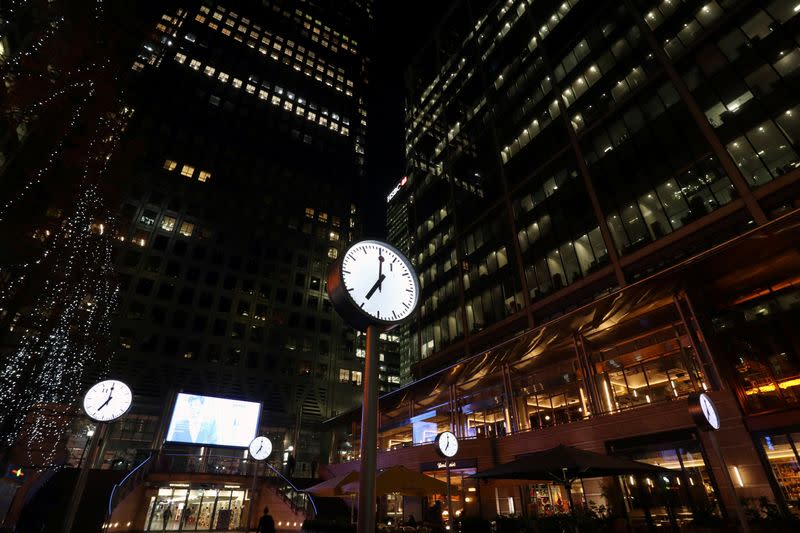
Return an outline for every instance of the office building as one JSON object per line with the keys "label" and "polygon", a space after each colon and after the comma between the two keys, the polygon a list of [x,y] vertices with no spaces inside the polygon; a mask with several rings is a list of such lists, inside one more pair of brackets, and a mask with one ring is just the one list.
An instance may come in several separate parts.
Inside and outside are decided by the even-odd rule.
{"label": "office building", "polygon": [[[524,498],[515,486],[477,484],[466,476],[523,454],[562,443],[661,464],[678,472],[668,485],[681,494],[682,520],[704,505],[733,516],[737,499],[767,497],[788,513],[796,503],[792,428],[798,415],[794,400],[800,357],[791,323],[797,316],[797,230],[800,170],[799,11],[795,3],[783,1],[486,1],[456,1],[407,72],[406,152],[411,168],[406,185],[410,250],[422,284],[420,308],[410,327],[412,337],[408,369],[416,381],[398,393],[382,397],[379,466],[403,464],[444,475],[431,446],[418,446],[448,428],[464,439],[458,459],[458,509],[487,516],[525,512],[527,503],[566,498],[544,482]],[[731,489],[707,434],[695,429],[686,407],[687,396],[707,390],[723,413],[719,440],[736,488]],[[358,413],[331,422],[338,443],[331,458],[341,460],[358,447]],[[664,509],[649,513],[627,499],[617,510],[636,520],[676,520]],[[599,502],[601,482],[584,484],[575,496]],[[635,495],[644,478],[621,483],[623,494]]]}

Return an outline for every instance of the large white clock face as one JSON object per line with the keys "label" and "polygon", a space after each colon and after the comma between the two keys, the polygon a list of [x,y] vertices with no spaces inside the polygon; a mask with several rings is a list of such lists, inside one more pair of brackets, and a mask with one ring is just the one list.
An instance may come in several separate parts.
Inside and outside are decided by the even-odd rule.
{"label": "large white clock face", "polygon": [[83,405],[85,411],[88,416],[95,421],[104,422],[112,421],[120,417],[126,413],[130,407],[132,402],[132,393],[130,388],[123,382],[116,380],[106,380],[96,384],[90,388],[84,396]]}
{"label": "large white clock face", "polygon": [[720,420],[716,409],[712,401],[705,393],[701,393],[699,397],[699,404],[702,410],[704,416],[711,427],[716,430],[720,428]]}
{"label": "large white clock face", "polygon": [[407,259],[392,248],[378,241],[362,241],[348,249],[342,261],[341,271],[343,284],[354,303],[372,318],[386,322],[398,322],[409,316],[416,307],[419,289],[415,274]]}
{"label": "large white clock face", "polygon": [[439,435],[436,442],[439,452],[446,457],[450,458],[455,456],[458,451],[459,445],[457,437],[451,431],[445,431]]}
{"label": "large white clock face", "polygon": [[250,443],[249,448],[250,456],[257,460],[262,460],[267,458],[272,453],[272,444],[270,439],[264,436],[258,436]]}

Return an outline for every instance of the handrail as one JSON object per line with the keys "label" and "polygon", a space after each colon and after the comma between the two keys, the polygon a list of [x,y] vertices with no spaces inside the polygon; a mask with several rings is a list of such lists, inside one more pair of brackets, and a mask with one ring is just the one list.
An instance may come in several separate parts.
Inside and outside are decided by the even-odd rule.
{"label": "handrail", "polygon": [[[316,517],[318,513],[316,505],[313,498],[310,494],[304,492],[299,489],[287,478],[278,470],[273,466],[269,462],[265,464],[271,469],[287,484],[298,494],[301,494],[308,498],[312,506],[314,513],[314,517]],[[290,506],[295,507],[295,503],[291,502]]]}
{"label": "handrail", "polygon": [[[106,529],[110,522],[110,519],[114,509],[119,502],[117,499],[118,489],[120,492],[118,493],[123,495],[118,499],[121,499],[125,497],[133,487],[128,487],[128,480],[132,478],[135,475],[134,481],[141,480],[147,473],[144,467],[151,464],[152,454],[146,458],[126,475],[121,481],[113,486],[109,500],[106,519],[105,521]],[[123,488],[127,489],[125,493],[121,492]]]}

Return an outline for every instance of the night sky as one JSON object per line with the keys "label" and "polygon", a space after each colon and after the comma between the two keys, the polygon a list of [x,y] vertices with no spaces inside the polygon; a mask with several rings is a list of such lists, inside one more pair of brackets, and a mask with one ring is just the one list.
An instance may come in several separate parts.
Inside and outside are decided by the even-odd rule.
{"label": "night sky", "polygon": [[441,14],[450,4],[450,0],[377,0],[375,41],[370,77],[368,154],[368,185],[367,198],[363,206],[365,237],[385,238],[385,221],[386,195],[405,172],[404,139],[404,71],[411,60],[428,38],[429,33],[438,21]]}

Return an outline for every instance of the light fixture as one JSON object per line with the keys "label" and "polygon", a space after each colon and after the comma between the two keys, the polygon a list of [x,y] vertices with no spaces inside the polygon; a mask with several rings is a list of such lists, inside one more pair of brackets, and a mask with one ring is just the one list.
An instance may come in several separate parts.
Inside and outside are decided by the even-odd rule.
{"label": "light fixture", "polygon": [[733,468],[734,476],[736,480],[739,487],[744,487],[744,482],[740,471],[738,467],[739,466],[734,465]]}

